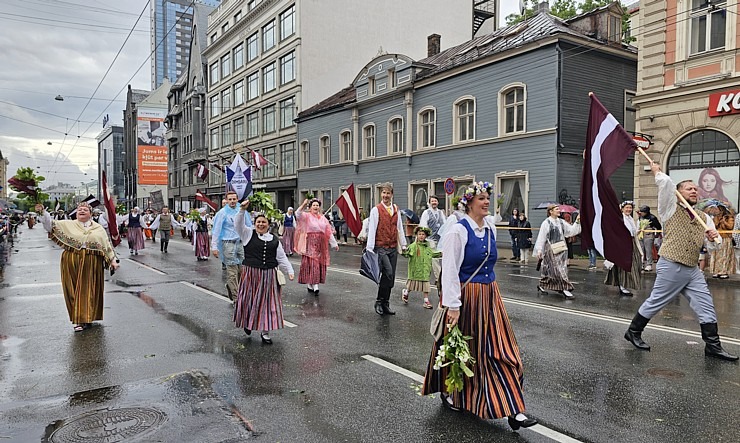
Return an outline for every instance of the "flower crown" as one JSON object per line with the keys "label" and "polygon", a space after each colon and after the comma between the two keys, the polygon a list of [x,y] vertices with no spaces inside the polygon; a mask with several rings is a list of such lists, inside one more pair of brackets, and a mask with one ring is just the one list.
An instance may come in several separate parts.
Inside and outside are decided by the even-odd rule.
{"label": "flower crown", "polygon": [[634,209],[634,202],[630,200],[625,200],[627,201],[623,201],[620,205],[620,209],[623,209],[625,206],[629,205],[633,207]]}
{"label": "flower crown", "polygon": [[417,234],[419,232],[424,232],[427,236],[431,236],[432,232],[430,228],[423,226],[417,226],[414,231],[414,234]]}
{"label": "flower crown", "polygon": [[460,203],[467,206],[468,202],[472,200],[477,195],[483,192],[485,192],[492,196],[493,190],[493,185],[489,182],[485,181],[480,181],[478,182],[473,182],[469,187],[465,189],[460,199]]}

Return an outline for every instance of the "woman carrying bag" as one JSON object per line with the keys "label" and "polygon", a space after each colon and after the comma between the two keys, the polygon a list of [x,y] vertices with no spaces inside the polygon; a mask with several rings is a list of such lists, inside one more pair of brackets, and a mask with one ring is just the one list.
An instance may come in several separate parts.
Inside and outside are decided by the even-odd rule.
{"label": "woman carrying bag", "polygon": [[541,276],[537,291],[547,295],[547,290],[557,291],[564,295],[567,300],[571,300],[575,298],[571,291],[574,287],[568,279],[566,238],[577,235],[581,232],[581,228],[578,217],[573,225],[560,218],[560,210],[558,205],[548,205],[547,210],[548,217],[542,222],[533,252],[541,261]]}

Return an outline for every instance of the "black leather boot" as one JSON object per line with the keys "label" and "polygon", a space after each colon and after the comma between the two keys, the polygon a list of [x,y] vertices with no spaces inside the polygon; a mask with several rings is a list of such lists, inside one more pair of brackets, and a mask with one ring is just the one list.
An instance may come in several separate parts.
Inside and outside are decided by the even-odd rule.
{"label": "black leather boot", "polygon": [[700,324],[702,337],[706,344],[705,347],[705,356],[708,356],[728,361],[737,361],[739,357],[728,353],[722,348],[719,336],[717,323],[703,323],[705,324]]}
{"label": "black leather boot", "polygon": [[650,346],[643,341],[641,335],[645,327],[649,321],[649,319],[644,317],[638,313],[637,313],[633,319],[629,327],[624,336],[625,339],[634,345],[637,349],[643,350],[650,351]]}
{"label": "black leather boot", "polygon": [[164,252],[164,241],[161,241],[160,244],[160,252]]}
{"label": "black leather boot", "polygon": [[376,301],[375,304],[375,312],[379,315],[384,315],[384,313],[385,313],[383,309],[382,302],[380,301]]}
{"label": "black leather boot", "polygon": [[164,253],[168,253],[168,248],[169,240],[165,241],[163,241],[164,245]]}
{"label": "black leather boot", "polygon": [[389,301],[386,301],[382,302],[382,309],[384,314],[391,315],[395,315],[395,311],[392,311],[389,306]]}

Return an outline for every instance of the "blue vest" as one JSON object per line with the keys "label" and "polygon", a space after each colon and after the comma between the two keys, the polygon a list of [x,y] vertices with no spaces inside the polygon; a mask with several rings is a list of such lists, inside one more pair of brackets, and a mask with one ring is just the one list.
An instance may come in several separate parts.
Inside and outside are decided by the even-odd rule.
{"label": "blue vest", "polygon": [[[463,262],[460,268],[459,277],[461,283],[466,282],[486,257],[489,238],[492,234],[490,228],[486,228],[483,238],[477,238],[469,223],[465,218],[458,222],[466,228],[468,235]],[[495,239],[491,237],[491,251],[487,260],[470,282],[489,284],[495,281],[495,275],[494,268],[497,258],[497,251]]]}

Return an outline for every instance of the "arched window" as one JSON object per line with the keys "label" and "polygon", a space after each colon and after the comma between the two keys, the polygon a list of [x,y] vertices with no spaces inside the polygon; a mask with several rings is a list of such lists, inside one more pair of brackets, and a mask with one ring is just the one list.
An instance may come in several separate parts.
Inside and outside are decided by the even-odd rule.
{"label": "arched window", "polygon": [[500,120],[499,133],[503,135],[519,133],[526,131],[526,116],[525,112],[526,98],[526,90],[524,84],[518,83],[506,87],[500,91],[499,102],[499,110]]}
{"label": "arched window", "polygon": [[327,165],[331,163],[331,144],[329,135],[323,135],[320,140],[320,165]]}
{"label": "arched window", "polygon": [[475,138],[475,101],[473,97],[468,96],[458,99],[454,105],[454,120],[453,124],[454,130],[454,142],[462,142],[476,139]]}
{"label": "arched window", "polygon": [[729,203],[736,212],[738,208],[738,181],[740,177],[740,152],[735,142],[725,134],[715,130],[705,129],[689,133],[679,140],[670,153],[668,160],[668,172],[675,182],[692,179],[698,186],[699,200],[711,198]]}
{"label": "arched window", "polygon": [[404,140],[403,119],[399,116],[395,116],[388,121],[388,145],[392,154],[402,153],[404,150]]}
{"label": "arched window", "polygon": [[429,107],[428,108],[424,108],[419,112],[418,119],[418,139],[417,146],[420,148],[427,148],[435,146],[436,131],[436,109]]}
{"label": "arched window", "polygon": [[364,158],[374,158],[376,154],[376,133],[374,124],[369,124],[363,127],[363,152]]}
{"label": "arched window", "polygon": [[353,161],[352,133],[348,128],[340,133],[341,153],[341,161],[346,162]]}

